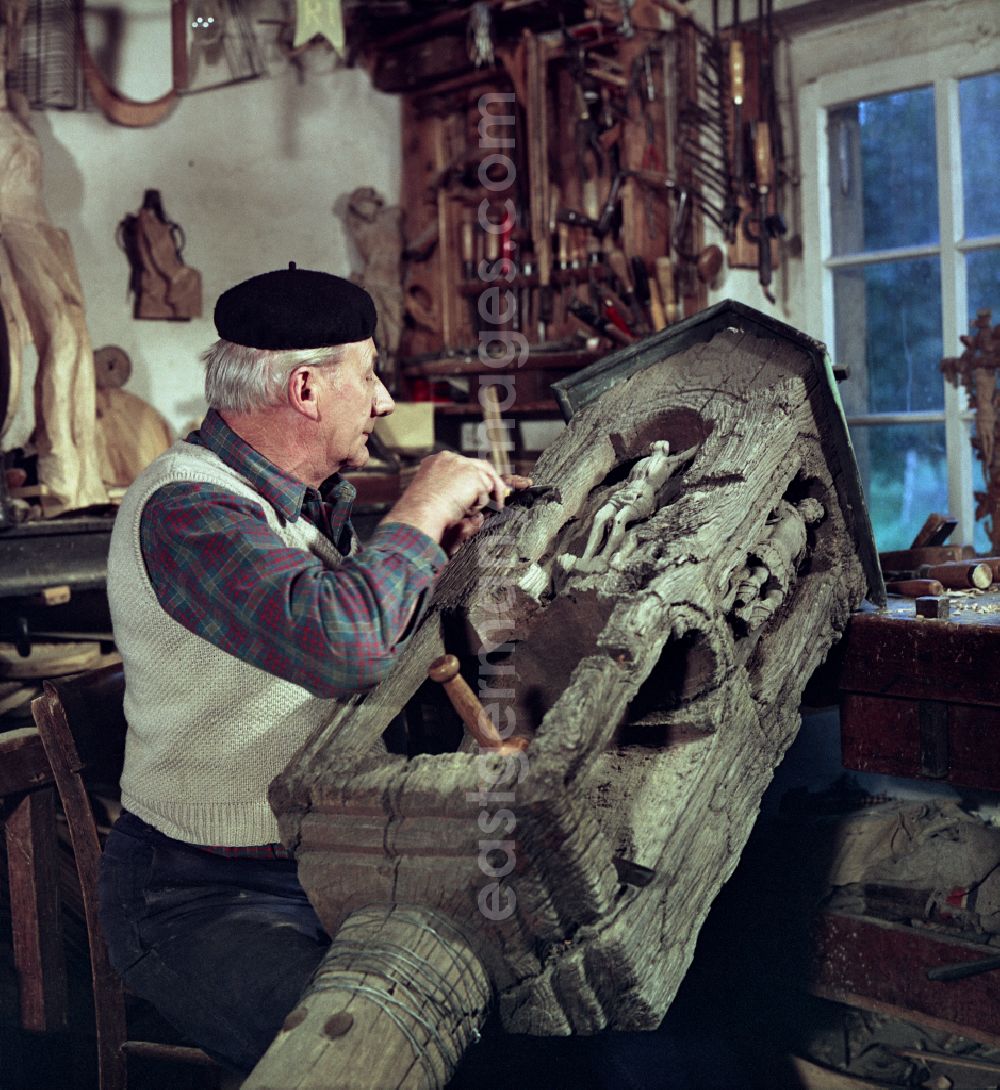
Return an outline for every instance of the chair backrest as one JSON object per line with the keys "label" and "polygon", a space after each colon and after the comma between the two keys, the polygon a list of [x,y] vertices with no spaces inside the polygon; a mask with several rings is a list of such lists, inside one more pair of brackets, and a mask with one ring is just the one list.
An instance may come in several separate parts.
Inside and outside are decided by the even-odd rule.
{"label": "chair backrest", "polygon": [[109,775],[117,782],[124,759],[124,744],[127,727],[123,706],[125,686],[122,664],[115,664],[66,678],[51,679],[43,683],[44,695],[54,705],[61,705],[64,716],[46,720],[47,731],[41,734],[44,741],[56,731],[59,736],[58,754],[72,763],[72,772],[99,772],[102,779]]}
{"label": "chair backrest", "polygon": [[123,1046],[127,1037],[124,990],[120,979],[111,965],[98,920],[98,879],[101,849],[98,831],[83,773],[88,769],[100,767],[102,777],[119,775],[123,760],[126,723],[123,711],[124,679],[121,665],[112,665],[71,678],[45,681],[42,694],[32,702],[32,713],[52,769],[68,828],[81,890],[90,954],[101,1090],[124,1090],[126,1076]]}
{"label": "chair backrest", "polygon": [[67,969],[62,941],[54,787],[52,771],[36,728],[22,728],[0,734],[0,835],[6,847],[12,949],[20,1003],[20,1023],[26,1031],[41,1032],[65,1028],[67,1021]]}
{"label": "chair backrest", "polygon": [[201,1049],[128,1039],[124,987],[110,961],[98,918],[98,882],[101,846],[87,783],[112,783],[117,786],[124,759],[124,748],[127,725],[123,711],[124,679],[122,665],[112,665],[63,679],[45,681],[42,694],[32,702],[32,712],[50,764],[68,827],[81,889],[89,944],[94,1001],[100,1090],[126,1090],[126,1054],[206,1066],[216,1071],[217,1065]]}

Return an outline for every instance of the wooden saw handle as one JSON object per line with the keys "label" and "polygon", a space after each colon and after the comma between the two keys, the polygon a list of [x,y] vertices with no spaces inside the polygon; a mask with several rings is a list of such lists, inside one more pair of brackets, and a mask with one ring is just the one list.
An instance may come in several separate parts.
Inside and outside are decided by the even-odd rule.
{"label": "wooden saw handle", "polygon": [[527,748],[528,739],[517,737],[503,738],[475,695],[459,671],[459,661],[454,654],[445,654],[434,660],[428,668],[428,677],[444,686],[453,706],[470,734],[478,743],[482,749],[496,751],[503,754],[521,751]]}

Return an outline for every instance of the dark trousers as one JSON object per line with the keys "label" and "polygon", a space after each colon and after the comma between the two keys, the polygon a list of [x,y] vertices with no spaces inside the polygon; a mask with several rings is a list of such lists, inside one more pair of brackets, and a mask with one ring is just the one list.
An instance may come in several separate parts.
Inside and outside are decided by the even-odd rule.
{"label": "dark trousers", "polygon": [[100,919],[113,964],[131,991],[149,1001],[185,1038],[228,1066],[247,1073],[264,1052],[310,980],[330,941],[301,888],[294,861],[225,858],[169,838],[132,814],[124,813],[109,835],[103,856],[100,883]]}

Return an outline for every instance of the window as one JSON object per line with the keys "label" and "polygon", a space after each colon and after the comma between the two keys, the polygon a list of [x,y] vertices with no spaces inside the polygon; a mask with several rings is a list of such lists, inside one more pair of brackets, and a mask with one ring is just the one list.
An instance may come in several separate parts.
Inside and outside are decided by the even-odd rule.
{"label": "window", "polygon": [[809,251],[810,327],[829,344],[833,359],[850,371],[840,388],[879,550],[907,548],[930,512],[950,512],[961,520],[954,541],[972,542],[983,552],[990,548],[985,525],[975,523],[973,493],[983,482],[970,443],[972,421],[963,393],[945,382],[939,368],[942,357],[960,354],[960,338],[979,308],[991,308],[994,324],[1000,323],[1000,140],[995,119],[1000,116],[1000,71],[991,71],[969,51],[942,51],[916,61],[911,58],[822,78],[804,90],[802,98],[803,174],[815,177],[804,201],[808,236],[821,242]]}

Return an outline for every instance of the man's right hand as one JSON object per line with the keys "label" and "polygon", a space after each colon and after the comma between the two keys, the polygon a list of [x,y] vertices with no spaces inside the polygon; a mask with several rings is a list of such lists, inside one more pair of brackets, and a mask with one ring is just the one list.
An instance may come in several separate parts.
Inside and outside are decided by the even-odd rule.
{"label": "man's right hand", "polygon": [[[413,479],[382,521],[387,522],[400,522],[417,527],[441,544],[450,529],[464,522],[469,529],[481,525],[481,519],[474,519],[491,500],[501,509],[509,489],[492,465],[485,460],[469,458],[451,451],[443,451],[423,459]],[[471,534],[461,534],[462,540]]]}

